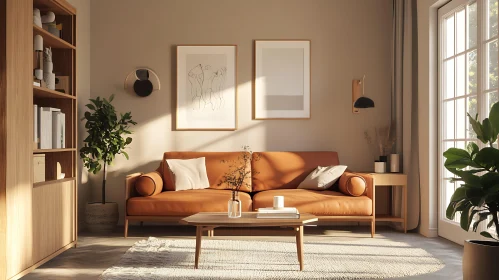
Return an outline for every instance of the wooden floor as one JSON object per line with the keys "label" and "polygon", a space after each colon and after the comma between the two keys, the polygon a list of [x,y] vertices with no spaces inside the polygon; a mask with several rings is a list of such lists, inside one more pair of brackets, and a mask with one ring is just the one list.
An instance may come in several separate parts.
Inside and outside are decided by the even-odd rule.
{"label": "wooden floor", "polygon": [[[129,232],[129,238],[123,238],[123,228],[118,228],[114,233],[102,236],[85,233],[80,234],[78,247],[69,250],[47,263],[22,279],[86,279],[97,279],[104,270],[116,263],[127,250],[136,242],[151,236],[172,239],[195,239],[196,232],[195,227],[183,226],[146,226],[131,226]],[[444,268],[436,273],[404,278],[402,279],[450,279],[455,280],[462,279],[461,270],[462,247],[442,238],[426,238],[418,234],[412,233],[403,234],[388,228],[378,227],[375,238],[384,238],[407,243],[415,247],[423,248],[441,260],[446,264]],[[369,227],[314,227],[307,226],[304,230],[304,242],[311,241],[318,241],[328,238],[347,240],[362,238],[371,238]],[[204,238],[250,240],[294,240],[294,234],[288,230],[272,229],[268,231],[257,229],[215,229],[215,237],[202,237]]]}

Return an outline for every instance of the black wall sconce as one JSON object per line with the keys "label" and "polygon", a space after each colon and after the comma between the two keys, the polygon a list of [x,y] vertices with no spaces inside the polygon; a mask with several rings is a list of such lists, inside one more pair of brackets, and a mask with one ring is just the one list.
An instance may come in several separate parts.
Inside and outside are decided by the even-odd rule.
{"label": "black wall sconce", "polygon": [[[365,74],[362,79],[363,80],[353,80],[352,83],[352,112],[355,113],[359,113],[359,109],[370,108],[374,108],[375,106],[374,102],[373,100],[369,98],[364,96],[365,80]],[[362,85],[362,93],[360,89],[360,88]]]}
{"label": "black wall sconce", "polygon": [[145,97],[149,96],[152,92],[160,89],[160,82],[158,77],[156,73],[152,70],[148,68],[139,68],[128,74],[125,80],[124,87],[126,91],[131,92],[131,91],[141,97]]}

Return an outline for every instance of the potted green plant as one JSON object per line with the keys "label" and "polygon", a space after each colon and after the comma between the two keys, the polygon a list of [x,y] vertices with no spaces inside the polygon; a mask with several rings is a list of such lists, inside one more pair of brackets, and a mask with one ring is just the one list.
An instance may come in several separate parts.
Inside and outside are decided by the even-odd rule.
{"label": "potted green plant", "polygon": [[499,150],[493,146],[498,139],[499,129],[499,102],[492,106],[489,117],[480,122],[478,119],[478,115],[474,118],[468,114],[469,121],[479,140],[487,146],[481,149],[474,142],[470,142],[465,149],[451,148],[443,153],[445,159],[444,167],[455,175],[452,181],[461,182],[461,187],[456,189],[446,211],[446,218],[454,220],[456,213],[460,213],[460,227],[468,232],[471,228],[475,233],[480,223],[485,222],[488,230],[479,233],[490,240],[466,240],[464,245],[463,264],[463,276],[464,280],[478,279],[483,280],[496,279],[499,274],[499,267],[497,263],[499,256],[499,223],[498,219],[499,205]]}
{"label": "potted green plant", "polygon": [[84,145],[80,150],[80,156],[89,172],[96,174],[103,169],[102,192],[101,202],[95,202],[87,203],[86,208],[85,220],[88,230],[94,232],[107,232],[111,231],[115,228],[118,221],[118,204],[115,202],[106,202],[106,192],[107,166],[111,165],[117,154],[122,154],[128,161],[129,157],[124,149],[132,142],[132,137],[124,137],[131,134],[130,125],[137,125],[133,120],[130,112],[118,116],[115,108],[111,103],[115,95],[111,95],[109,99],[97,97],[96,99],[90,99],[91,102],[85,106],[89,109],[84,115],[85,124],[88,134],[84,141]]}

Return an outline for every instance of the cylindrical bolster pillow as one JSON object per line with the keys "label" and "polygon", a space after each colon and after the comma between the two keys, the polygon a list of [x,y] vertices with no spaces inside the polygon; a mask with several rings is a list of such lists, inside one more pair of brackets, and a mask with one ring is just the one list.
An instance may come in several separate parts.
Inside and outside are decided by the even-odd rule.
{"label": "cylindrical bolster pillow", "polygon": [[349,173],[351,174],[344,174],[340,177],[339,184],[339,189],[342,193],[353,196],[359,196],[363,195],[366,191],[366,182],[364,178],[360,176],[353,174]]}
{"label": "cylindrical bolster pillow", "polygon": [[156,172],[152,172],[145,174],[141,175],[136,181],[135,186],[137,193],[141,195],[142,196],[152,196],[161,193],[163,188],[163,181],[161,176],[159,172],[155,171]]}

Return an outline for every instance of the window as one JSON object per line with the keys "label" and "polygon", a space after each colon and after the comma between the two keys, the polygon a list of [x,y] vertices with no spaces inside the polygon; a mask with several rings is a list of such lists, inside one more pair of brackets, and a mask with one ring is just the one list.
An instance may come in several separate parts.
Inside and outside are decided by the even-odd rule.
{"label": "window", "polygon": [[[439,10],[439,107],[439,160],[440,220],[445,220],[445,210],[455,189],[457,188],[459,183],[451,183],[450,179],[453,175],[444,168],[444,160],[442,153],[450,147],[465,148],[470,141],[482,145],[471,128],[466,113],[475,117],[478,112],[479,119],[487,118],[491,105],[499,101],[498,85],[498,0],[479,0],[475,1],[453,0]],[[459,221],[459,217],[454,221],[446,221],[452,223]]]}

